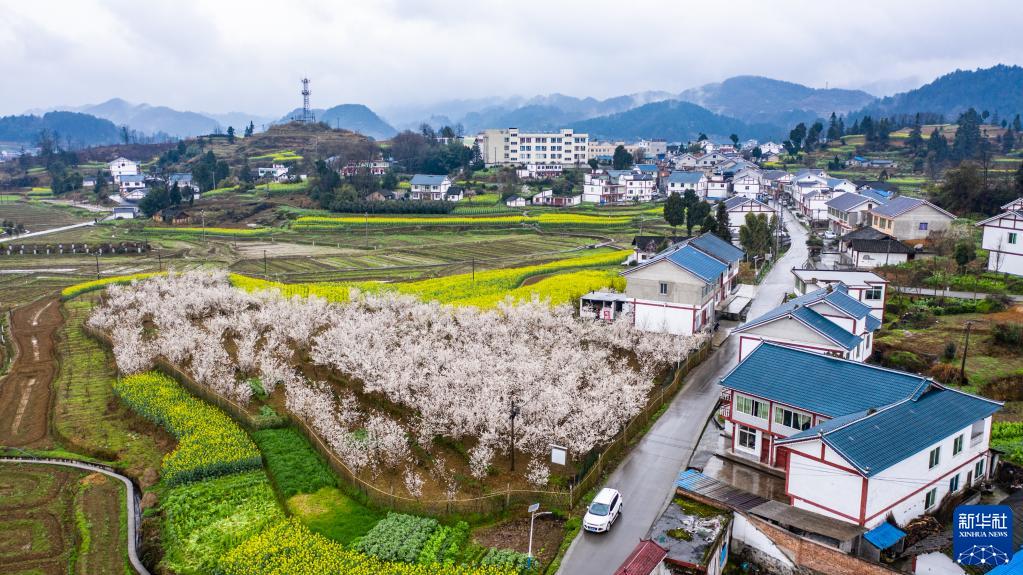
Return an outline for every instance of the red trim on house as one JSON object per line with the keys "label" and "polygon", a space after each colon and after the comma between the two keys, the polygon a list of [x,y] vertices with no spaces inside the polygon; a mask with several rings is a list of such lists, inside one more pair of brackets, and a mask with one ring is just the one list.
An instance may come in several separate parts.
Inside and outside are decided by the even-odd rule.
{"label": "red trim on house", "polygon": [[866,518],[864,522],[869,521],[887,512],[904,501],[930,488],[947,477],[960,471],[966,467],[975,463],[979,459],[985,458],[989,455],[989,450],[979,454],[966,462],[940,476],[929,483],[905,496],[878,512]]}
{"label": "red trim on house", "polygon": [[860,508],[860,517],[859,521],[860,525],[865,524],[866,518],[866,510],[868,491],[868,481],[866,477],[862,477],[861,497]]}
{"label": "red trim on house", "polygon": [[791,454],[798,454],[813,461],[862,477],[862,474],[858,471],[852,468],[844,466],[828,461],[823,458],[819,458],[801,451],[792,449]]}
{"label": "red trim on house", "polygon": [[[821,418],[825,421],[831,419],[829,416],[814,412],[804,408],[782,403],[777,401],[777,405],[786,407]],[[725,387],[727,389],[732,393],[732,402],[734,405],[735,393],[738,393],[748,397],[758,399],[764,402],[771,402],[772,400],[743,391],[738,391],[733,388]]]}
{"label": "red trim on house", "polygon": [[813,506],[850,520],[859,524],[859,519],[836,510],[807,499],[789,494],[790,501],[799,500]]}
{"label": "red trim on house", "polygon": [[696,310],[700,308],[690,306],[686,306],[674,305],[666,303],[661,303],[641,302],[635,299],[634,300],[634,305],[645,305],[653,307],[664,307],[674,309]]}

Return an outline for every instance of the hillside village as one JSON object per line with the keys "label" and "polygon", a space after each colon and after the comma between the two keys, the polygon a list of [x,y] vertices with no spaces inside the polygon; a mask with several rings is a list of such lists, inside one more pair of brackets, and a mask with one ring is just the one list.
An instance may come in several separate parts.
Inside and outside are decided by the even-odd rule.
{"label": "hillside village", "polygon": [[[181,130],[137,130],[126,122],[152,111],[116,101],[122,138],[114,144],[105,123],[86,139],[88,107],[31,115],[36,139],[0,142],[0,526],[0,562],[22,575],[52,573],[508,575],[1011,574],[1023,557],[992,548],[956,554],[963,506],[1006,506],[1016,517],[1010,552],[1023,548],[1023,113],[992,90],[949,90],[1023,70],[1000,67],[952,74],[890,98],[831,88],[803,90],[772,112],[736,109],[725,88],[774,86],[761,77],[735,78],[670,97],[587,100],[590,111],[529,123],[547,107],[505,103],[463,114],[471,129],[441,113],[399,131],[365,107],[311,108],[308,78],[301,81],[303,105],[277,119],[176,117]],[[666,109],[691,115],[651,121],[643,115]],[[935,92],[956,94],[955,107],[937,108]],[[73,121],[77,140],[46,127]],[[0,138],[30,120],[0,122]],[[494,121],[525,117],[518,128]]]}

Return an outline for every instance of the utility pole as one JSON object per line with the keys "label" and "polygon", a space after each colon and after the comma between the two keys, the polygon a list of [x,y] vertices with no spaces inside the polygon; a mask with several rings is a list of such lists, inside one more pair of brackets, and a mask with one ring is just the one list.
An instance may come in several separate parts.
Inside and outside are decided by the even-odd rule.
{"label": "utility pole", "polygon": [[206,242],[205,221],[205,209],[201,210],[202,228],[202,236],[204,244]]}
{"label": "utility pole", "polygon": [[366,212],[365,215],[365,249],[369,250],[368,233],[369,229],[368,216],[368,212]]}
{"label": "utility pole", "polygon": [[160,251],[158,249],[157,251],[159,266],[159,271],[162,271],[162,255]]}
{"label": "utility pole", "polygon": [[471,259],[471,281],[474,287],[475,279],[475,259],[473,256]]}
{"label": "utility pole", "polygon": [[99,254],[98,249],[95,253],[94,251],[96,270],[96,276],[98,280],[100,277],[99,257],[98,256]]}
{"label": "utility pole", "polygon": [[966,383],[965,369],[968,351],[969,339],[971,329],[972,325],[972,321],[967,321],[966,326],[965,339],[961,363],[960,377],[961,385]]}
{"label": "utility pole", "polygon": [[265,249],[263,251],[264,274],[264,280],[268,279],[267,264],[267,253]]}
{"label": "utility pole", "polygon": [[515,471],[515,419],[519,413],[520,409],[513,398],[511,402],[510,417],[511,429],[510,444],[511,448],[510,465],[511,471]]}

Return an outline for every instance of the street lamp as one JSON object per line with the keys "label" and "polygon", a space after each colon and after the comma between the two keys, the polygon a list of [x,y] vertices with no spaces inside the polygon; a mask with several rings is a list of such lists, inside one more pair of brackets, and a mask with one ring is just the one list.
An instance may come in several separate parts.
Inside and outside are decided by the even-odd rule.
{"label": "street lamp", "polygon": [[540,505],[539,503],[535,503],[528,506],[528,511],[530,514],[530,530],[527,557],[527,568],[532,568],[532,547],[534,527],[534,521],[537,516],[549,515],[553,513],[548,511],[542,512],[538,512]]}

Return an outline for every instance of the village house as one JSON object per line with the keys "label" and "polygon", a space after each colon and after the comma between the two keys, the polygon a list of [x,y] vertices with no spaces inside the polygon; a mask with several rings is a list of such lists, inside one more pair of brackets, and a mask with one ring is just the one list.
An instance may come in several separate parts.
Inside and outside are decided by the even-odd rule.
{"label": "village house", "polygon": [[451,186],[446,193],[444,197],[446,201],[454,202],[461,201],[465,196],[465,189],[459,186]]}
{"label": "village house", "polygon": [[527,200],[517,195],[513,195],[508,197],[505,201],[505,205],[509,207],[514,207],[519,208],[527,206]]}
{"label": "village house", "polygon": [[409,199],[416,200],[440,201],[445,199],[448,191],[452,184],[451,180],[445,175],[437,175],[415,174],[410,182],[410,192]]}
{"label": "village house", "polygon": [[684,195],[686,190],[693,190],[700,199],[705,199],[707,194],[707,185],[708,181],[704,173],[697,171],[672,171],[665,181],[666,191],[668,195],[677,192],[680,196]]}
{"label": "village house", "polygon": [[142,189],[146,187],[145,176],[141,174],[123,174],[118,180],[119,191],[122,195],[122,196],[131,192]]}
{"label": "village house", "polygon": [[531,163],[517,169],[516,173],[519,178],[523,180],[546,179],[554,178],[560,176],[563,171],[563,165],[559,163]]}
{"label": "village house", "polygon": [[764,342],[720,381],[724,389],[722,411],[731,440],[730,452],[785,470],[785,492],[792,506],[871,529],[885,522],[890,515],[899,526],[924,514],[937,511],[944,498],[987,479],[994,465],[989,444],[992,417],[1002,403],[962,392],[917,375]]}
{"label": "village house", "polygon": [[135,219],[139,213],[139,207],[131,205],[129,206],[115,206],[113,209],[113,219]]}
{"label": "village house", "polygon": [[825,270],[792,268],[792,272],[795,277],[794,288],[795,293],[800,296],[840,283],[845,285],[847,294],[870,308],[873,315],[879,319],[883,319],[887,286],[889,282],[882,277],[872,272],[851,270]]}
{"label": "village house", "polygon": [[709,176],[707,182],[707,191],[706,200],[711,203],[723,201],[729,197],[729,188],[730,180],[726,175],[714,173]]}
{"label": "village house", "polygon": [[289,168],[281,164],[273,164],[269,167],[257,167],[257,174],[259,179],[267,179],[278,182],[282,182],[288,179]]}
{"label": "village house", "polygon": [[981,221],[976,225],[983,228],[982,248],[989,252],[987,270],[1005,273],[1023,277],[1023,197],[1003,206],[1003,213]]}
{"label": "village house", "polygon": [[671,246],[685,241],[688,238],[673,236],[669,237],[663,236],[649,236],[637,235],[632,239],[633,253],[627,260],[625,264],[642,263],[650,259],[660,252]]}
{"label": "village house", "polygon": [[730,159],[730,157],[721,152],[708,152],[698,157],[696,167],[703,169],[709,169],[714,167],[717,165]]}
{"label": "village house", "polygon": [[667,550],[651,540],[643,539],[614,573],[614,575],[672,575],[664,561],[668,554]]}
{"label": "village house", "polygon": [[715,323],[715,305],[726,298],[731,291],[744,252],[711,234],[704,234],[671,247],[642,263],[623,272],[626,282],[626,294],[634,308],[634,325],[643,331],[664,332],[680,335],[691,335]]}
{"label": "village house", "polygon": [[697,156],[687,152],[674,157],[672,160],[672,164],[676,169],[685,170],[693,170],[700,164]]}
{"label": "village house", "polygon": [[848,167],[875,168],[885,169],[898,168],[898,163],[892,160],[884,159],[874,159],[861,156],[854,156],[854,157],[846,161],[845,165]]}
{"label": "village house", "polygon": [[389,161],[383,160],[373,160],[371,161],[350,161],[339,170],[340,175],[347,177],[351,177],[362,171],[374,176],[381,176],[385,175],[391,166]]}
{"label": "village house", "polygon": [[877,230],[872,227],[864,227],[855,230],[839,238],[839,249],[841,264],[858,269],[869,269],[880,266],[889,265],[896,265],[913,259],[916,254],[916,250],[895,238]]}
{"label": "village house", "polygon": [[924,199],[900,196],[883,205],[873,208],[870,213],[872,217],[871,224],[877,230],[903,241],[925,240],[933,233],[942,233],[948,230],[955,219],[954,215]]}
{"label": "village house", "polygon": [[119,184],[121,176],[136,176],[141,174],[138,163],[123,157],[119,157],[108,163],[107,168],[115,182]]}
{"label": "village house", "polygon": [[777,215],[777,211],[759,200],[737,195],[730,198],[724,201],[728,215],[729,228],[734,241],[738,241],[739,233],[741,226],[745,224],[746,215],[751,213],[755,215],[764,214],[770,222],[771,217]]}
{"label": "village house", "polygon": [[593,173],[588,173],[584,175],[584,183],[583,188],[582,201],[590,203],[605,204],[613,204],[621,202],[625,199],[626,187],[617,177],[613,177],[609,172],[601,171],[597,171]]}
{"label": "village house", "polygon": [[829,229],[839,236],[861,227],[869,225],[870,221],[869,211],[886,201],[873,194],[845,193],[829,200],[826,204]]}
{"label": "village house", "polygon": [[538,193],[531,198],[532,205],[539,205],[557,207],[565,207],[579,205],[582,199],[582,195],[566,195],[554,194],[553,190],[548,189]]}
{"label": "village house", "polygon": [[173,225],[185,225],[191,222],[191,216],[183,209],[176,207],[169,207],[161,210],[154,214],[153,219],[160,222]]}
{"label": "village house", "polygon": [[627,201],[642,202],[651,202],[657,189],[657,179],[656,170],[653,174],[640,171],[633,171],[633,172],[619,175],[619,181],[625,185],[625,193],[624,198]]}
{"label": "village house", "polygon": [[874,333],[881,325],[880,319],[873,315],[870,307],[849,295],[845,284],[837,283],[789,300],[778,307],[736,328],[733,332],[739,339],[739,361],[743,360],[765,341],[858,361],[866,361],[872,352]]}
{"label": "village house", "polygon": [[758,170],[752,170],[746,169],[734,176],[731,181],[731,190],[734,195],[752,199],[758,199],[764,191],[764,180]]}

